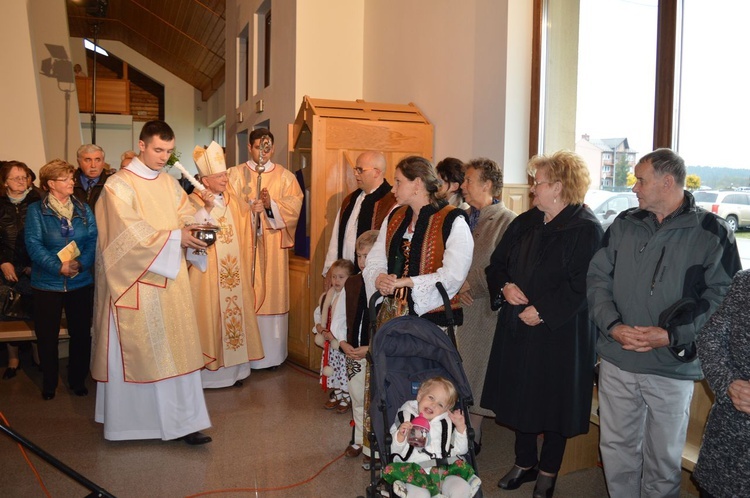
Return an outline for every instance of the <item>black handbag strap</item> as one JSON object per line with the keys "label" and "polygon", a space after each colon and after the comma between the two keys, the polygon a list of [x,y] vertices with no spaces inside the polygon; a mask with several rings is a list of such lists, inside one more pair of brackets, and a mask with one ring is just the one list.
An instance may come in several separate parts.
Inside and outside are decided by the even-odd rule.
{"label": "black handbag strap", "polygon": [[437,281],[436,286],[440,293],[444,303],[445,313],[448,325],[447,330],[448,335],[455,348],[457,347],[457,343],[454,329],[455,325],[455,321],[448,294],[442,282]]}

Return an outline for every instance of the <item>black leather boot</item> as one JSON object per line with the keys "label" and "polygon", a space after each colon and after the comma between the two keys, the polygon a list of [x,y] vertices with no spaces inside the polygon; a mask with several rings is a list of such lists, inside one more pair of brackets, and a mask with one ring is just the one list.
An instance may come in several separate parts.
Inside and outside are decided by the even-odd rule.
{"label": "black leather boot", "polygon": [[537,477],[538,471],[537,467],[533,467],[525,469],[515,465],[504,477],[502,477],[498,483],[498,487],[508,490],[513,490],[518,488],[524,483],[534,481]]}
{"label": "black leather boot", "polygon": [[552,498],[554,493],[557,475],[551,476],[540,473],[537,478],[536,483],[533,494],[533,498]]}

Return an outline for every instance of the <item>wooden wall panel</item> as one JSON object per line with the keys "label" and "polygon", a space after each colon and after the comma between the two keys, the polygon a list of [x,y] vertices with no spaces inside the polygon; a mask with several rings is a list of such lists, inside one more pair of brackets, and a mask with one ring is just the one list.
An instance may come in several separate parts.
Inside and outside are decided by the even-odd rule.
{"label": "wooden wall panel", "polygon": [[328,134],[326,144],[327,148],[338,148],[343,149],[354,148],[386,152],[395,151],[422,151],[428,159],[432,160],[432,142],[433,130],[432,125],[416,125],[412,123],[404,123],[360,120],[350,119],[330,119],[328,126]]}
{"label": "wooden wall panel", "polygon": [[[96,98],[97,96],[96,109],[97,113],[122,114],[130,114],[129,93],[129,83],[127,80],[117,79],[101,78],[97,77]],[[79,112],[92,112],[92,96],[93,86],[91,78],[79,78],[76,79],[79,108]]]}
{"label": "wooden wall panel", "polygon": [[530,196],[530,186],[523,184],[505,184],[503,189],[502,200],[507,208],[518,214],[520,214],[526,211],[531,207]]}

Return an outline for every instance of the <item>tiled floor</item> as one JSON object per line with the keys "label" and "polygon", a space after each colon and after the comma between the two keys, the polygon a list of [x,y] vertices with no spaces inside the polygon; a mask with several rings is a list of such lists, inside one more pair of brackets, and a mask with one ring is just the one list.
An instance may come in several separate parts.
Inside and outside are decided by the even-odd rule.
{"label": "tiled floor", "polygon": [[[93,421],[95,386],[88,384],[92,395],[82,398],[74,396],[61,384],[53,401],[42,401],[40,393],[41,376],[30,363],[30,355],[22,356],[23,368],[14,380],[0,380],[0,410],[16,431],[114,495],[122,497],[155,497],[204,496],[298,498],[303,497],[354,497],[363,494],[370,474],[360,468],[360,459],[348,459],[342,456],[351,435],[348,417],[321,408],[325,397],[312,373],[287,364],[274,371],[255,371],[242,387],[207,391],[206,397],[213,426],[208,432],[214,441],[202,447],[191,447],[181,442],[144,441],[108,442],[103,439],[101,426]],[[527,484],[517,491],[501,492],[495,484],[513,463],[512,432],[487,420],[484,425],[483,449],[478,461],[486,497],[525,497],[531,495],[533,484]],[[15,444],[3,435],[0,440],[0,497],[40,497],[45,495]],[[606,497],[601,469],[591,469],[560,477],[556,497]],[[53,497],[86,496],[84,489],[33,455],[31,459]],[[0,372],[6,364],[5,348],[0,344]],[[63,359],[60,377],[65,378]]]}

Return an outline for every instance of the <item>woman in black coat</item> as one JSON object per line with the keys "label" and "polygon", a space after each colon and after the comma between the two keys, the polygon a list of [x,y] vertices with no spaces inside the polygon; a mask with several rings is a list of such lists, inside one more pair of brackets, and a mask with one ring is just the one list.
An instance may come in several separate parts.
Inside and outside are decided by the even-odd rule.
{"label": "woman in black coat", "polygon": [[[579,156],[569,151],[562,151],[549,156],[536,156],[530,161],[528,171],[535,181],[531,189],[534,207],[519,216],[511,223],[493,254],[486,270],[489,289],[495,305],[501,307],[485,380],[481,406],[495,412],[497,422],[516,430],[515,465],[497,484],[504,489],[515,489],[525,482],[537,480],[533,497],[549,497],[553,495],[556,476],[561,464],[567,438],[588,432],[595,359],[596,330],[588,315],[586,295],[586,275],[590,260],[600,246],[603,235],[601,225],[583,201],[590,181],[587,166]],[[537,437],[540,433],[545,435],[541,455],[537,454]]]}
{"label": "woman in black coat", "polygon": [[[23,233],[28,205],[40,200],[40,196],[29,182],[32,173],[26,164],[18,161],[4,161],[0,167],[0,284],[10,287],[22,295],[23,309],[26,315],[30,316],[33,296],[30,284],[31,261],[26,250]],[[20,342],[9,342],[8,347],[9,362],[1,378],[8,380],[15,377],[20,364],[19,355]],[[15,316],[7,317],[0,313],[0,321],[12,321],[20,319]],[[34,355],[36,358],[36,347],[34,347]]]}

